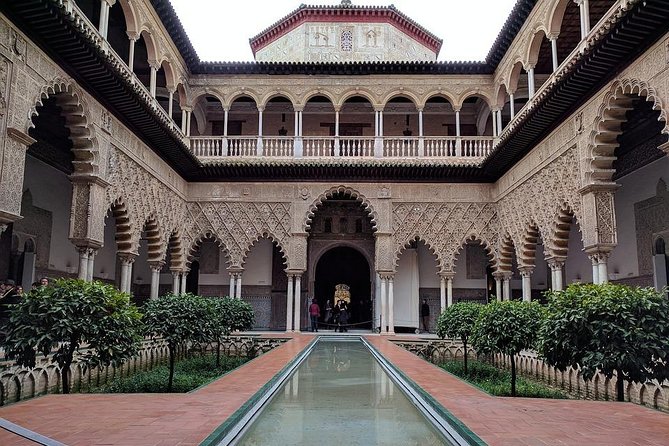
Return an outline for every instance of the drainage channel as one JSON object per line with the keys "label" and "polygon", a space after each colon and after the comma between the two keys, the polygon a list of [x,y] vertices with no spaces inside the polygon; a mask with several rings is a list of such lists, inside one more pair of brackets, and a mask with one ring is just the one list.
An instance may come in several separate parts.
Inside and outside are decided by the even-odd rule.
{"label": "drainage channel", "polygon": [[228,420],[205,440],[201,445],[268,445],[281,444],[338,446],[342,444],[427,445],[483,445],[481,440],[387,360],[363,338],[358,336],[321,336],[308,345],[303,351]]}

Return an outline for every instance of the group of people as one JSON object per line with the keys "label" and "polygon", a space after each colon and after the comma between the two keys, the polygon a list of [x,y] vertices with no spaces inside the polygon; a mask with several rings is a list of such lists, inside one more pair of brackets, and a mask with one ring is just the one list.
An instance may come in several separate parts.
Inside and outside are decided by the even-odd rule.
{"label": "group of people", "polygon": [[[326,303],[325,310],[324,323],[329,325],[332,320],[335,327],[335,332],[346,332],[348,331],[347,327],[349,318],[349,308],[347,302],[341,298],[333,308],[329,299]],[[310,323],[312,332],[318,332],[318,326],[321,315],[320,308],[315,298],[313,298],[309,307]]]}

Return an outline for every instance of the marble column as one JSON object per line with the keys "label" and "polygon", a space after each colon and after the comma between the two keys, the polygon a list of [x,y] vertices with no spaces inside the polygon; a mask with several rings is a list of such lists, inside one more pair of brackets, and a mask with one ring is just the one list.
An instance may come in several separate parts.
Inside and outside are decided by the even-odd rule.
{"label": "marble column", "polygon": [[258,135],[256,151],[257,156],[263,156],[263,108],[258,107]]}
{"label": "marble column", "polygon": [[599,272],[599,255],[597,254],[590,254],[589,257],[591,261],[592,265],[592,283],[594,284],[598,284],[600,283]]}
{"label": "marble column", "polygon": [[236,292],[235,283],[235,278],[236,274],[230,271],[229,276],[229,291],[228,296],[232,298],[235,297]]}
{"label": "marble column", "polygon": [[179,294],[179,284],[180,286],[179,277],[179,272],[177,271],[172,271],[173,280],[172,285],[172,294],[176,294],[175,295]]}
{"label": "marble column", "polygon": [[381,299],[380,330],[380,334],[387,334],[387,313],[386,290],[387,278],[385,275],[381,275]]}
{"label": "marble column", "polygon": [[87,280],[87,276],[89,251],[89,247],[82,247],[78,248],[79,256],[79,261],[78,278],[85,281]]}
{"label": "marble column", "polygon": [[93,281],[94,267],[95,255],[96,257],[97,250],[93,249],[89,249],[88,261],[87,270],[86,281],[91,282]]}
{"label": "marble column", "polygon": [[551,289],[554,291],[561,291],[563,288],[563,275],[562,273],[565,262],[565,260],[561,258],[552,258],[547,261],[549,266],[551,270]]}
{"label": "marble column", "polygon": [[187,279],[188,271],[182,271],[181,274],[180,278],[181,278],[180,288],[180,292],[181,294],[185,294],[186,292]]}
{"label": "marble column", "polygon": [[513,120],[515,116],[515,103],[514,92],[509,92],[510,104],[509,102],[510,108],[510,119]]}
{"label": "marble column", "polygon": [[510,281],[512,276],[512,272],[504,272],[503,275],[503,288],[502,293],[504,302],[505,301],[507,301],[511,299],[511,288]]}
{"label": "marble column", "polygon": [[447,308],[446,291],[446,277],[442,274],[440,274],[440,313],[441,313]]}
{"label": "marble column", "polygon": [[551,45],[551,50],[552,62],[553,72],[554,74],[557,70],[559,64],[558,63],[557,41],[558,36],[556,35],[551,35],[549,38]]}
{"label": "marble column", "polygon": [[135,44],[139,37],[140,36],[133,33],[128,33],[129,42],[129,46],[128,67],[130,72],[134,72],[134,62]]}
{"label": "marble column", "polygon": [[394,275],[389,275],[387,283],[388,287],[388,335],[395,335],[394,328]]}
{"label": "marble column", "polygon": [[529,66],[527,70],[528,86],[528,96],[530,100],[534,97],[535,93],[535,79],[534,66]]}
{"label": "marble column", "polygon": [[496,301],[501,302],[503,298],[503,291],[502,291],[504,276],[501,272],[497,271],[493,274],[493,275],[495,282],[495,291]]}
{"label": "marble column", "polygon": [[522,279],[522,293],[523,301],[527,302],[531,302],[531,275],[534,268],[529,266],[519,267],[519,269]]}
{"label": "marble column", "polygon": [[302,305],[301,296],[301,274],[295,274],[295,285],[294,316],[294,331],[298,332],[301,331],[301,309]]}
{"label": "marble column", "polygon": [[242,285],[242,274],[243,273],[239,272],[236,275],[235,283],[236,289],[235,296],[237,299],[241,299]]}
{"label": "marble column", "polygon": [[293,328],[293,310],[294,290],[293,286],[294,278],[294,274],[287,274],[288,280],[287,296],[286,319],[286,332],[294,331]]}
{"label": "marble column", "polygon": [[158,66],[151,63],[149,64],[150,68],[150,93],[153,98],[156,98],[157,76]]}

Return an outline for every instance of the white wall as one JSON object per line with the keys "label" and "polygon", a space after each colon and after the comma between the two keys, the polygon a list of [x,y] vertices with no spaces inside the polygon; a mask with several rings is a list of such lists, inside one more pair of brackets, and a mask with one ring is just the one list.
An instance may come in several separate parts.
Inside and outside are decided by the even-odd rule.
{"label": "white wall", "polygon": [[69,240],[69,228],[72,188],[70,181],[65,174],[31,156],[26,156],[26,164],[24,178],[24,192],[29,188],[33,198],[33,206],[52,212],[52,223],[49,262],[49,268],[64,272],[71,271],[75,273],[78,269],[78,254],[74,246]]}

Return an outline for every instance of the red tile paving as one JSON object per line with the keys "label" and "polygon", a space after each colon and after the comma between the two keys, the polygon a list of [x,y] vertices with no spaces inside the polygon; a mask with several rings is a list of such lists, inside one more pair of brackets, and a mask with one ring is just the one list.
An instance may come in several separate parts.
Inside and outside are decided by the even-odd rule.
{"label": "red tile paving", "polygon": [[[0,408],[1,417],[69,445],[161,445],[197,445],[202,441],[308,344],[312,336],[306,334],[295,336],[290,341],[243,366],[204,388],[190,394],[51,395]],[[515,399],[491,397],[379,336],[368,336],[369,340],[391,361],[490,445],[669,445],[669,415],[629,403],[562,400]],[[34,445],[0,430],[0,445]]]}

